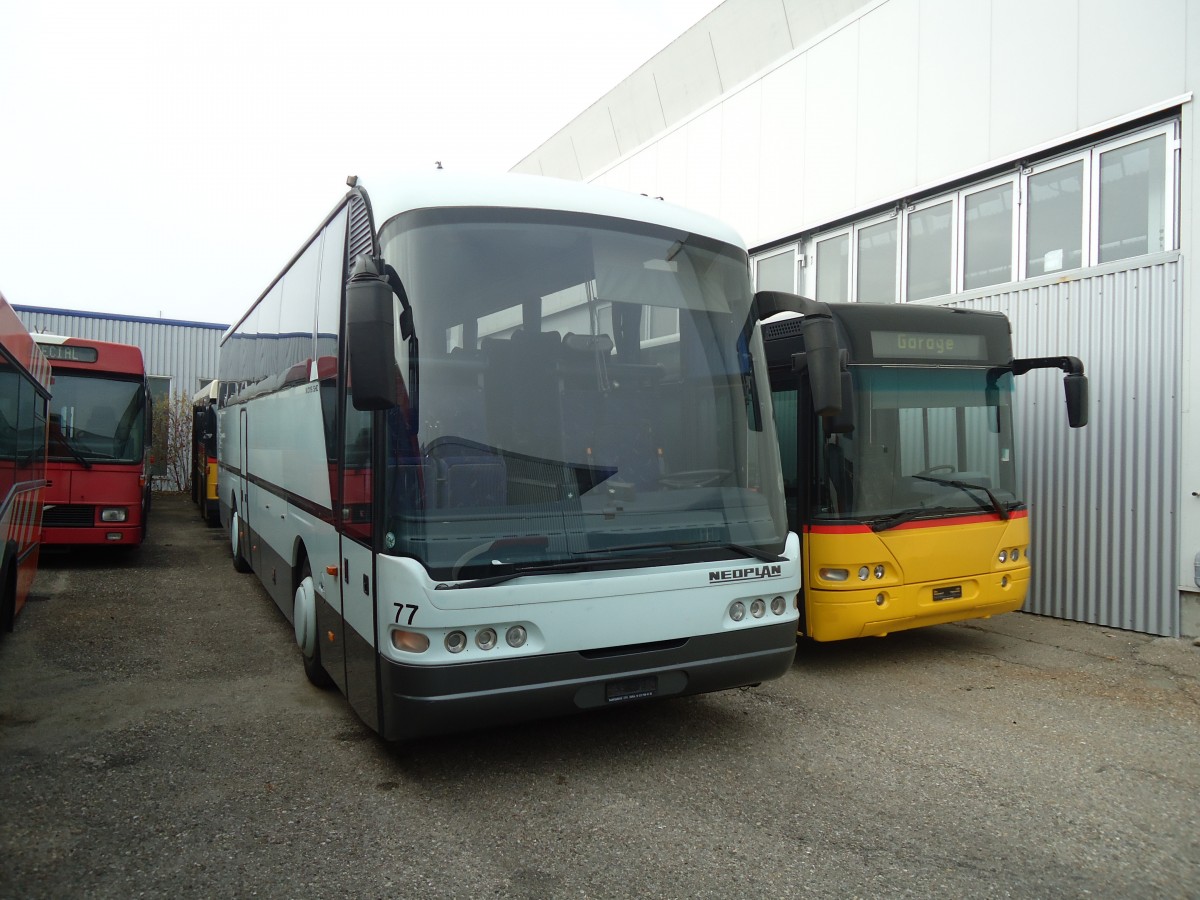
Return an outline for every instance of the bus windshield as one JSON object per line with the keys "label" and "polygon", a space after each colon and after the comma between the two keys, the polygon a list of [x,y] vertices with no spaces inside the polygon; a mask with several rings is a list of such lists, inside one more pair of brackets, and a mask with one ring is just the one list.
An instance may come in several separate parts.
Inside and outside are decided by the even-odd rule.
{"label": "bus windshield", "polygon": [[481,578],[528,567],[587,561],[644,563],[645,555],[688,552],[709,558],[729,558],[731,544],[769,555],[783,550],[786,535],[779,464],[760,338],[744,334],[751,298],[746,256],[740,248],[665,228],[577,213],[487,209],[443,209],[412,212],[385,224],[380,233],[383,256],[399,272],[412,307],[412,336],[396,336],[401,405],[387,414],[384,552],[417,558],[435,578]]}
{"label": "bus windshield", "polygon": [[818,434],[821,452],[816,455],[815,520],[870,520],[879,529],[916,518],[972,512],[1001,513],[1018,507],[1011,413],[1013,378],[1007,370],[976,368],[851,366],[855,395],[853,428],[847,433]]}
{"label": "bus windshield", "polygon": [[60,368],[54,375],[48,453],[51,460],[86,463],[142,463],[144,448],[145,389],[140,381],[124,380],[63,372]]}

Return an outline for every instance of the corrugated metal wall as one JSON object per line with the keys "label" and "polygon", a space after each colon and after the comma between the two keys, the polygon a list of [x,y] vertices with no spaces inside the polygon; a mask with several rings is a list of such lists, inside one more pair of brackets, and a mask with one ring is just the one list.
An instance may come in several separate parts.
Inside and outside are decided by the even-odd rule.
{"label": "corrugated metal wall", "polygon": [[1022,481],[1031,509],[1033,579],[1026,611],[1160,635],[1178,636],[1180,624],[1176,558],[1178,541],[1175,507],[1179,495],[1181,322],[1182,260],[1178,254],[1162,254],[1135,268],[1104,267],[1085,277],[1053,283],[1035,283],[1002,293],[957,299],[951,305],[1003,311],[1012,323],[1015,354],[1020,357],[1075,355],[1083,359],[1090,383],[1091,421],[1085,429],[1067,428],[1061,372],[1037,369],[1017,381],[1016,414]]}
{"label": "corrugated metal wall", "polygon": [[216,378],[218,346],[225,325],[136,317],[123,317],[65,310],[14,306],[18,316],[30,332],[39,332],[136,345],[142,350],[148,375],[172,377],[172,391],[183,393],[190,398],[202,382]]}

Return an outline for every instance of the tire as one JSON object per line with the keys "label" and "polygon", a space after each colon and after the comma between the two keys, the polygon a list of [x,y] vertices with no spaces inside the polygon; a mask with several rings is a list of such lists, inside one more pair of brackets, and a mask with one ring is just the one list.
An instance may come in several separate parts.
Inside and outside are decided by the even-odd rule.
{"label": "tire", "polygon": [[144,492],[142,507],[142,525],[140,539],[138,542],[138,547],[147,540],[149,532],[149,522],[152,503],[152,491],[148,486]]}
{"label": "tire", "polygon": [[15,614],[17,571],[16,560],[6,553],[0,560],[0,636],[12,632],[15,627]]}
{"label": "tire", "polygon": [[333,681],[322,665],[320,655],[320,641],[318,631],[316,609],[317,597],[309,563],[306,558],[301,567],[294,596],[293,621],[297,644],[301,651],[305,675],[313,685],[323,689],[332,686]]}
{"label": "tire", "polygon": [[234,505],[231,516],[230,537],[231,552],[233,568],[240,573],[248,573],[252,571],[252,567],[242,554],[241,549],[240,518]]}

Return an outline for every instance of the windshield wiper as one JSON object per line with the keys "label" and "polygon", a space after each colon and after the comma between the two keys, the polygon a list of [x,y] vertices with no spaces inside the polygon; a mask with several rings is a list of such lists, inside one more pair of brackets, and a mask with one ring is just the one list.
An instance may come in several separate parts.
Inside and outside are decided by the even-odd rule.
{"label": "windshield wiper", "polygon": [[60,434],[55,437],[74,459],[87,469],[91,468],[92,464],[70,441],[66,436]]}
{"label": "windshield wiper", "polygon": [[784,562],[787,558],[769,552],[730,542],[653,542],[647,543],[596,548],[575,555],[586,556],[594,556],[606,553],[660,549],[667,550],[691,550],[724,549],[733,551],[742,555],[752,557],[764,562]]}
{"label": "windshield wiper", "polygon": [[604,567],[597,563],[574,561],[565,561],[560,563],[552,563],[518,567],[506,573],[494,576],[489,576],[455,584],[440,583],[436,586],[435,590],[452,590],[494,586],[523,576],[547,574],[582,572],[596,570]]}
{"label": "windshield wiper", "polygon": [[876,532],[890,529],[906,523],[924,515],[939,514],[954,511],[947,507],[927,507],[921,506],[909,508],[892,514],[879,517],[869,523],[872,530]]}
{"label": "windshield wiper", "polygon": [[[984,492],[990,501],[991,507],[1001,519],[1007,521],[1010,517],[1009,511],[1003,506],[993,492],[985,485],[951,479],[944,479],[926,475],[917,474],[912,476],[918,479],[951,486],[967,492],[971,490],[979,490]],[[982,509],[989,509],[978,498],[972,497]]]}
{"label": "windshield wiper", "polygon": [[[579,559],[517,567],[505,573],[454,584],[439,584],[436,589],[441,590],[465,589],[494,586],[524,576],[609,570],[629,567],[631,563],[647,563],[663,561],[662,555],[624,557],[609,559]],[[686,550],[725,549],[766,562],[786,562],[786,557],[728,542],[709,544],[702,542],[662,542],[616,546],[585,551],[576,556],[595,556],[606,553],[648,550]]]}

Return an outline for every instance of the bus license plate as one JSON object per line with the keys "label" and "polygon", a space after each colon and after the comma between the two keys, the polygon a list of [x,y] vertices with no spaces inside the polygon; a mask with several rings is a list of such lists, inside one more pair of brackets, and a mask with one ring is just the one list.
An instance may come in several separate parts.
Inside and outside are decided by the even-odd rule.
{"label": "bus license plate", "polygon": [[645,676],[606,683],[606,700],[610,703],[629,701],[651,697],[658,692],[658,676]]}
{"label": "bus license plate", "polygon": [[963,594],[961,586],[957,585],[956,586],[939,588],[933,590],[933,599],[935,602],[962,598]]}

